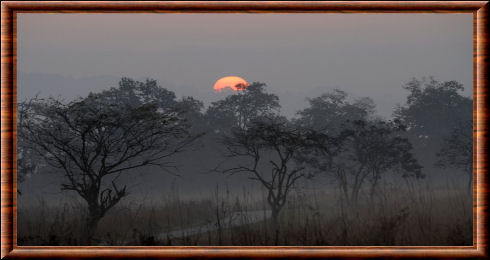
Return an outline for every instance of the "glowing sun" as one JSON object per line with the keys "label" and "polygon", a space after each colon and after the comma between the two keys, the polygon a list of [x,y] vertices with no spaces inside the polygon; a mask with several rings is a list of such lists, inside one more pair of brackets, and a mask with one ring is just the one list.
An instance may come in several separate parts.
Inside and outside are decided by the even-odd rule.
{"label": "glowing sun", "polygon": [[235,91],[243,90],[244,89],[248,87],[248,83],[242,78],[237,76],[226,76],[216,81],[213,88],[216,92],[220,92],[224,89],[229,88]]}

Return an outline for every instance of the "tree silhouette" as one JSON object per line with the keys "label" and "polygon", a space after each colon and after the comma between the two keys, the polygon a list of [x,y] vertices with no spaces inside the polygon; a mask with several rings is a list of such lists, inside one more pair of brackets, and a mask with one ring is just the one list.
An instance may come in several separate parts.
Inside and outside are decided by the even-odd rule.
{"label": "tree silhouette", "polygon": [[[17,179],[18,183],[24,182],[30,175],[35,174],[39,172],[43,165],[43,161],[42,157],[37,154],[31,144],[22,138],[17,138]],[[20,137],[24,136],[25,129],[21,127],[24,123],[26,119],[28,111],[32,108],[32,102],[37,98],[33,98],[19,103],[17,110],[17,128],[18,136]],[[18,186],[17,190],[19,195],[23,194]]]}
{"label": "tree silhouette", "polygon": [[199,135],[203,134],[206,127],[206,120],[202,112],[204,106],[203,102],[192,97],[188,96],[189,97],[183,97],[174,105],[175,109],[186,121],[189,124],[190,128],[189,130],[192,134]]}
{"label": "tree silhouette", "polygon": [[345,199],[353,206],[357,205],[360,192],[366,183],[370,182],[370,195],[373,199],[379,181],[385,173],[392,171],[400,172],[403,177],[414,177],[419,178],[423,177],[420,166],[411,153],[412,147],[408,139],[401,137],[400,133],[405,128],[397,122],[355,120],[346,122],[343,129],[339,135],[335,137],[318,138],[315,140],[324,140],[307,150],[301,157],[302,161],[316,169],[321,173],[327,173],[335,179]]}
{"label": "tree silhouette", "polygon": [[272,224],[275,235],[274,243],[277,245],[279,238],[279,225],[278,218],[281,211],[287,200],[288,195],[294,185],[299,179],[307,177],[307,175],[304,167],[295,163],[297,157],[305,147],[306,137],[302,131],[290,124],[285,118],[273,117],[264,117],[260,119],[256,119],[249,124],[246,129],[235,127],[229,136],[225,137],[224,143],[228,151],[228,156],[232,158],[240,158],[240,165],[229,167],[219,171],[232,174],[239,173],[243,173],[248,174],[250,179],[257,181],[268,191],[267,200],[272,212]]}
{"label": "tree silhouette", "polygon": [[[62,190],[74,191],[87,202],[88,210],[85,239],[87,244],[91,244],[94,233],[101,218],[124,197],[129,194],[126,185],[120,186],[116,178],[132,169],[153,165],[164,167],[173,167],[170,157],[180,152],[196,138],[188,133],[188,125],[180,113],[173,108],[174,103],[172,93],[156,86],[155,81],[137,82],[123,77],[120,83],[120,87],[89,96],[66,104],[56,99],[35,99],[25,112],[25,116],[20,125],[22,129],[20,138],[32,147],[51,166],[62,170],[64,177]],[[165,100],[163,96],[171,97]]]}
{"label": "tree silhouette", "polygon": [[410,92],[407,98],[406,105],[398,107],[394,113],[395,118],[399,119],[408,128],[408,132],[417,142],[425,147],[424,149],[431,148],[438,149],[444,139],[450,135],[451,130],[460,122],[472,118],[473,108],[473,102],[471,98],[462,96],[459,92],[464,90],[463,85],[455,81],[440,82],[431,77],[427,80],[425,79],[419,80],[415,78],[402,87]]}
{"label": "tree silhouette", "polygon": [[449,137],[444,139],[443,145],[441,149],[437,154],[438,158],[436,165],[443,168],[447,168],[451,167],[461,169],[468,177],[468,184],[467,186],[468,192],[471,192],[473,172],[473,124],[472,120],[467,120],[460,123],[452,129],[452,131]]}
{"label": "tree silhouette", "polygon": [[235,94],[228,96],[224,100],[220,100],[211,104],[206,113],[209,124],[214,131],[223,132],[227,132],[233,127],[238,127],[243,128],[251,121],[258,117],[265,116],[270,116],[276,113],[280,109],[279,98],[273,94],[269,94],[265,92],[266,85],[264,83],[254,82],[247,87],[240,90]]}
{"label": "tree silhouette", "polygon": [[354,101],[350,101],[346,92],[336,89],[330,93],[326,93],[316,98],[309,99],[309,107],[306,108],[298,112],[299,117],[295,122],[303,127],[310,128],[331,135],[338,135],[342,131],[344,123],[348,120],[360,120],[367,119],[373,115],[375,106],[372,100],[368,98],[362,98]]}

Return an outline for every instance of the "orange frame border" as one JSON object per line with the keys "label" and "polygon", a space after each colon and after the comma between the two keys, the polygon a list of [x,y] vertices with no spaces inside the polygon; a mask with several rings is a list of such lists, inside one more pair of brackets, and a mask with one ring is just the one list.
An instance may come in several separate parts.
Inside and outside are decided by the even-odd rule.
{"label": "orange frame border", "polygon": [[[191,1],[180,2],[174,1],[147,2],[137,1],[129,2],[91,1],[87,2],[79,1],[35,2],[6,1],[1,3],[1,236],[1,258],[83,258],[88,257],[109,258],[128,258],[223,257],[348,257],[429,257],[448,258],[467,257],[488,258],[487,221],[488,171],[486,150],[488,145],[488,113],[487,109],[488,87],[488,19],[489,1],[483,1],[297,1],[272,1],[268,2],[236,1],[217,2]],[[153,247],[135,246],[64,246],[60,247],[48,246],[17,246],[16,213],[17,200],[16,167],[16,108],[17,40],[16,15],[20,12],[191,12],[252,12],[256,13],[269,12],[340,12],[351,13],[374,12],[408,13],[421,12],[472,13],[474,18],[473,43],[474,138],[473,235],[474,246],[437,247],[423,246],[347,246],[343,247],[323,246],[282,246],[278,247],[264,246],[260,247],[218,246],[157,246]]]}

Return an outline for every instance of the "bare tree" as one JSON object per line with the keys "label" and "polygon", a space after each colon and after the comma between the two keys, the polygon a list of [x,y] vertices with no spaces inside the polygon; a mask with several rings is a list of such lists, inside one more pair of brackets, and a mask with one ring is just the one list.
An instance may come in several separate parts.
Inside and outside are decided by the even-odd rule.
{"label": "bare tree", "polygon": [[[91,94],[85,98],[65,104],[55,99],[35,99],[25,113],[25,117],[19,126],[22,130],[20,138],[31,146],[51,166],[62,170],[64,177],[63,190],[74,191],[87,202],[88,210],[85,239],[87,244],[91,244],[97,226],[101,218],[124,197],[128,195],[127,187],[117,183],[117,178],[132,169],[153,165],[164,167],[173,167],[172,162],[167,159],[181,151],[196,138],[187,132],[188,126],[179,113],[171,107],[166,107],[159,104],[162,100],[158,99],[154,102],[139,98],[133,94],[143,93],[141,86],[149,87],[143,83],[131,86],[122,82],[122,86],[97,94]],[[131,96],[133,100],[126,99]]]}
{"label": "bare tree", "polygon": [[[31,145],[22,138],[17,138],[17,178],[18,184],[23,182],[33,174],[37,174],[43,165],[43,161],[42,157],[37,154]],[[31,109],[32,101],[37,98],[32,99],[23,101],[24,102],[19,103],[17,110],[17,120],[18,126],[21,126],[25,122],[25,118],[29,110]],[[23,136],[22,130],[23,131],[25,130],[21,127],[17,128],[18,136]],[[17,191],[20,196],[21,193],[20,185],[17,185]]]}
{"label": "bare tree", "polygon": [[299,179],[307,177],[307,175],[304,167],[295,163],[296,158],[303,148],[305,144],[305,138],[303,134],[299,129],[292,126],[285,118],[270,117],[258,119],[249,124],[246,129],[240,128],[234,128],[230,136],[225,138],[224,143],[229,153],[229,157],[238,157],[242,163],[238,165],[220,171],[231,174],[240,173],[244,173],[248,174],[250,179],[258,181],[267,191],[267,200],[272,212],[272,223],[275,236],[274,243],[277,245],[279,238],[279,224],[278,220],[281,210],[285,204],[289,193],[294,185]]}

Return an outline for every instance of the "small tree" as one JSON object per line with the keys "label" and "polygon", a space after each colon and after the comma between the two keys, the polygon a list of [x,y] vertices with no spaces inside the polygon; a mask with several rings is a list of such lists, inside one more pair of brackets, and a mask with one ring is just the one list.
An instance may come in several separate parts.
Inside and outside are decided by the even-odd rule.
{"label": "small tree", "polygon": [[442,168],[448,168],[450,167],[460,169],[468,176],[468,182],[467,186],[468,192],[471,192],[473,172],[473,124],[472,120],[467,120],[459,123],[457,126],[453,128],[449,137],[444,139],[443,147],[441,149],[437,154],[438,158],[436,165]]}
{"label": "small tree", "polygon": [[227,168],[221,171],[225,173],[244,173],[248,174],[250,179],[257,181],[268,191],[267,200],[272,212],[272,224],[275,235],[274,243],[277,245],[279,238],[279,224],[278,220],[281,210],[285,204],[289,193],[294,185],[299,179],[307,177],[304,167],[296,164],[295,160],[305,146],[305,136],[299,129],[294,127],[284,118],[273,117],[269,118],[270,117],[252,121],[245,129],[237,127],[233,129],[231,135],[224,138],[224,143],[229,153],[229,157],[233,158],[238,157],[242,163],[237,166]]}
{"label": "small tree", "polygon": [[[85,98],[65,104],[52,98],[46,100],[40,99],[34,100],[25,114],[25,118],[19,126],[21,129],[19,138],[30,145],[50,166],[61,169],[65,180],[62,186],[62,190],[74,191],[87,202],[88,210],[85,239],[90,244],[100,219],[124,197],[128,195],[127,187],[119,185],[116,181],[119,175],[144,166],[155,165],[163,167],[172,166],[168,158],[179,152],[196,138],[188,134],[188,126],[182,116],[170,106],[162,105],[162,98],[150,99],[157,94],[167,92],[154,87],[152,80],[144,83],[123,79],[119,87],[97,94],[91,94]],[[144,92],[150,88],[154,91]]]}

